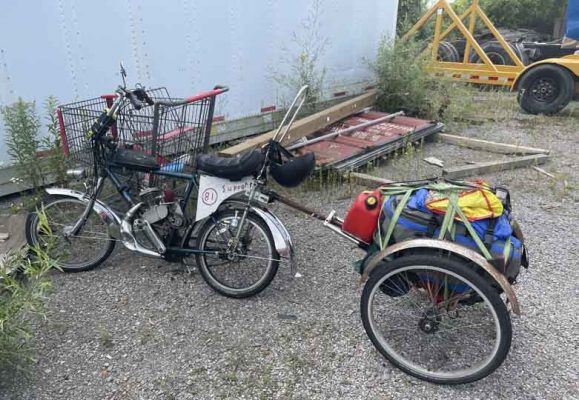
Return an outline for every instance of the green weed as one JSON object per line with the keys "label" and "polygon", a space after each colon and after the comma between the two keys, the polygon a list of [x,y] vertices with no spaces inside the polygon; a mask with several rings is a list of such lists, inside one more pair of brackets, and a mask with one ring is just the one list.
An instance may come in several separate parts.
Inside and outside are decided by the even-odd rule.
{"label": "green weed", "polygon": [[98,341],[101,346],[105,349],[109,349],[113,347],[114,343],[113,344],[113,339],[111,333],[101,324],[99,324],[97,328],[98,337]]}
{"label": "green weed", "polygon": [[32,345],[33,332],[30,327],[37,317],[44,317],[46,312],[45,301],[51,287],[51,283],[47,276],[48,271],[54,267],[54,263],[43,249],[37,248],[31,248],[32,257],[28,257],[26,249],[10,252],[4,255],[0,261],[0,371],[23,371],[28,363],[34,360],[34,349]]}
{"label": "green weed", "polygon": [[326,68],[321,65],[321,58],[325,53],[329,40],[320,33],[320,19],[323,8],[323,0],[313,0],[310,5],[307,16],[300,24],[298,30],[291,33],[289,47],[283,47],[283,54],[281,63],[285,68],[284,72],[273,68],[269,75],[270,79],[291,93],[296,93],[304,84],[309,86],[305,103],[314,103],[320,100],[326,73]]}

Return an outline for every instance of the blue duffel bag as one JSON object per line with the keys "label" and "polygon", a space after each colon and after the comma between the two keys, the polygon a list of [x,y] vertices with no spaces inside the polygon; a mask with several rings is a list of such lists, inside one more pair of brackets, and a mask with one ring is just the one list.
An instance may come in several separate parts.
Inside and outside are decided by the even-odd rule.
{"label": "blue duffel bag", "polygon": [[[517,237],[517,229],[513,230],[514,223],[506,207],[503,214],[495,218],[488,218],[470,222],[476,233],[493,258],[489,260],[510,282],[514,283],[520,271],[521,265],[527,266],[525,250],[521,237]],[[420,238],[438,238],[440,232],[443,216],[432,212],[423,205],[427,190],[421,188],[412,194],[396,221],[395,226],[388,241],[388,245],[408,240]],[[482,253],[479,246],[473,238],[462,221],[454,221],[452,232],[443,238]],[[383,204],[383,211],[380,217],[380,228],[376,235],[387,232],[402,196],[396,195],[388,197]],[[375,241],[379,243],[379,238],[375,237]]]}

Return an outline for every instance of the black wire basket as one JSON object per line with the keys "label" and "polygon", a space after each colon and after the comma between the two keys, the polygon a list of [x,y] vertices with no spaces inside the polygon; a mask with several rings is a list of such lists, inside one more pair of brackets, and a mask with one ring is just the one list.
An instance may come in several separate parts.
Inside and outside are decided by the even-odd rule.
{"label": "black wire basket", "polygon": [[[136,109],[128,101],[119,110],[115,124],[111,129],[110,134],[116,141],[119,148],[128,148],[140,150],[155,157],[163,170],[177,172],[182,171],[188,166],[194,165],[197,154],[206,152],[208,150],[215,96],[196,96],[194,101],[168,105],[162,103],[180,101],[180,99],[171,98],[165,88],[147,90],[148,95],[154,100],[155,104]],[[111,105],[116,95],[106,95],[99,97],[59,106],[57,110],[64,153],[72,163],[82,166],[92,166],[94,162],[92,149],[93,143],[86,135],[89,129],[105,108]]]}

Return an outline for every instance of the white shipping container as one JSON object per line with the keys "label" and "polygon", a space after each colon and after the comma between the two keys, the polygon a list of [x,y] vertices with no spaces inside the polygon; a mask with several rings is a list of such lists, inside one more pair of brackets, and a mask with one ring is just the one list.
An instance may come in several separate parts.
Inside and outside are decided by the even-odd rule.
{"label": "white shipping container", "polygon": [[[182,97],[223,83],[231,88],[218,102],[215,115],[229,120],[281,108],[284,100],[292,95],[271,77],[291,73],[292,62],[303,50],[300,40],[310,43],[327,43],[320,55],[319,66],[326,69],[323,97],[327,98],[360,92],[372,81],[372,73],[366,62],[373,59],[382,35],[393,36],[398,0],[168,0],[107,0],[91,1],[69,0],[3,0],[0,12],[0,105],[10,104],[20,97],[28,101],[36,100],[38,112],[43,115],[42,104],[48,96],[55,95],[62,104],[112,92],[120,82],[118,63],[124,61],[131,84],[139,82],[148,87],[166,86],[172,96]],[[8,161],[4,141],[4,128],[0,125],[0,161]]]}

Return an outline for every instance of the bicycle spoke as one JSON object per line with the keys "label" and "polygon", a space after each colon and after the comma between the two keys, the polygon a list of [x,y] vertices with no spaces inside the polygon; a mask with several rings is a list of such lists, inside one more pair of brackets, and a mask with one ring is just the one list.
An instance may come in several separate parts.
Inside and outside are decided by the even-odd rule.
{"label": "bicycle spoke", "polygon": [[83,268],[95,260],[101,259],[110,247],[105,244],[117,240],[110,237],[108,227],[92,209],[77,235],[65,235],[65,232],[70,231],[78,222],[86,209],[86,202],[70,198],[60,198],[47,203],[42,208],[53,235],[48,235],[44,232],[40,232],[39,226],[35,224],[35,241],[42,246],[47,246],[51,255],[59,265],[70,269]]}
{"label": "bicycle spoke", "polygon": [[370,305],[368,317],[372,322],[372,332],[393,358],[422,371],[430,376],[442,376],[438,374],[448,374],[459,376],[485,364],[496,348],[494,344],[499,337],[496,332],[495,317],[490,310],[490,305],[481,297],[482,304],[462,305],[458,302],[469,299],[474,291],[473,287],[457,275],[451,275],[442,269],[423,267],[409,268],[386,275],[380,280],[373,284],[374,289],[368,301]]}
{"label": "bicycle spoke", "polygon": [[[272,252],[272,248],[264,231],[250,218],[245,219],[243,226],[233,228],[231,223],[235,218],[239,219],[236,213],[217,221],[202,240],[204,251],[217,251],[219,255],[209,255],[205,254],[201,256],[209,273],[219,284],[236,289],[247,288],[258,283],[264,276],[273,262],[277,261]],[[239,239],[235,238],[239,233]]]}

